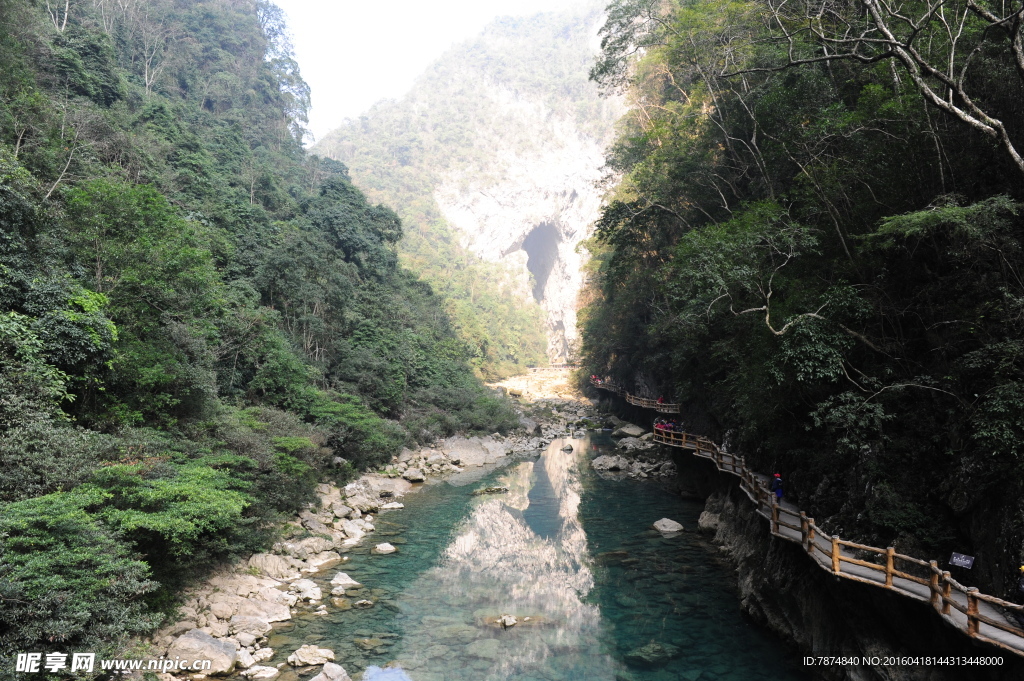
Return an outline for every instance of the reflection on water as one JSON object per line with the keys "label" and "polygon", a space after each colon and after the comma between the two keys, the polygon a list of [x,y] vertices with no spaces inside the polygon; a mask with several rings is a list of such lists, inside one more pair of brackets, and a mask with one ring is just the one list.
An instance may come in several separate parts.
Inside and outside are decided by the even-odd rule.
{"label": "reflection on water", "polygon": [[[584,600],[595,585],[587,554],[587,540],[578,513],[582,489],[576,454],[558,451],[562,443],[556,441],[538,461],[514,464],[497,479],[510,490],[507,494],[479,498],[439,562],[408,587],[397,599],[401,614],[398,620],[403,640],[394,655],[415,681],[500,680],[518,678],[614,680],[615,661],[602,650],[600,608]],[[504,630],[495,620],[507,613],[519,619],[518,625]]]}
{"label": "reflection on water", "polygon": [[[412,681],[675,681],[796,681],[803,677],[773,639],[741,617],[730,568],[719,560],[717,550],[692,531],[668,540],[649,528],[655,519],[669,516],[694,529],[702,504],[686,501],[647,482],[600,479],[588,462],[612,443],[591,433],[586,440],[556,440],[537,460],[515,460],[493,473],[476,469],[472,483],[462,480],[431,485],[403,499],[405,510],[380,515],[372,542],[389,541],[400,548],[396,555],[372,555],[366,547],[355,547],[344,570],[366,585],[349,599],[372,598],[377,604],[369,610],[331,608],[329,616],[297,618],[293,629],[276,634],[271,646],[284,655],[305,642],[334,649],[340,663],[354,676],[368,667],[399,664]],[[471,496],[470,491],[490,486],[507,486],[508,494]],[[517,625],[503,630],[495,620],[506,613],[518,618]],[[302,681],[294,672],[286,672],[279,681]],[[559,451],[567,441],[576,447],[573,453]],[[317,578],[325,588],[333,571]]]}

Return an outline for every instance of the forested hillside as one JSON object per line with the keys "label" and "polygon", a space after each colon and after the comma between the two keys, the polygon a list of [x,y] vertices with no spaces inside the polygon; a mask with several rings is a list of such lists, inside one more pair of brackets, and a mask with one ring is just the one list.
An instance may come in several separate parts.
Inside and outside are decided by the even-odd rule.
{"label": "forested hillside", "polygon": [[[534,212],[553,224],[574,219],[571,202],[563,210],[530,204],[543,202],[544,193],[593,194],[595,209],[600,198],[591,181],[565,177],[578,165],[595,174],[618,111],[617,103],[603,101],[586,75],[594,59],[594,37],[604,2],[587,2],[572,10],[497,19],[476,38],[454,47],[429,67],[403,99],[379,102],[357,120],[348,121],[318,143],[315,150],[350,165],[356,183],[374,199],[396,206],[408,231],[399,248],[403,262],[430,282],[446,299],[459,335],[474,349],[474,365],[488,378],[505,377],[527,366],[546,362],[545,311],[538,306],[547,276],[542,265],[527,262],[518,222]],[[468,195],[475,192],[500,204],[501,235],[484,235],[487,216],[478,211],[459,226],[439,203],[439,193]],[[594,146],[596,159],[581,158],[586,143]],[[519,176],[537,176],[537,186],[525,187]],[[501,184],[515,184],[518,194],[510,198]],[[536,260],[549,256],[556,246],[546,245],[544,255],[530,255]],[[583,232],[589,223],[562,229]],[[538,160],[543,154],[560,154],[559,158]],[[524,262],[510,262],[521,255]]]}
{"label": "forested hillside", "polygon": [[1011,596],[1024,548],[1024,229],[1024,107],[1021,6],[986,2],[920,3],[877,3],[620,0],[612,4],[603,33],[603,54],[592,74],[607,90],[626,92],[632,108],[609,160],[623,176],[598,225],[599,271],[591,282],[592,303],[585,312],[585,374],[609,374],[633,391],[681,400],[687,424],[749,457],[758,470],[782,472],[790,495],[831,530],[932,559],[957,551],[978,556],[969,583]]}
{"label": "forested hillside", "polygon": [[301,146],[308,91],[292,59],[279,9],[263,0],[0,0],[0,438],[0,657],[5,668],[13,652],[37,649],[93,651],[102,656],[156,624],[173,605],[175,590],[215,562],[267,544],[275,521],[307,501],[316,482],[387,461],[402,446],[463,430],[504,431],[516,422],[509,406],[485,392],[467,364],[470,349],[456,338],[432,288],[396,264],[402,223],[390,208],[368,202],[340,163],[305,154]]}

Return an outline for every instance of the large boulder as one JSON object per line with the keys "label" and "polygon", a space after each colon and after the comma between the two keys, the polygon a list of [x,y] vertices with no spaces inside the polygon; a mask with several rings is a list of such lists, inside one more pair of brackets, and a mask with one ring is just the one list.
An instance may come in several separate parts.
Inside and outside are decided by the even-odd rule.
{"label": "large boulder", "polygon": [[334,548],[334,541],[321,536],[314,536],[292,543],[285,543],[281,544],[281,549],[287,554],[300,560],[304,560],[318,553],[328,551]]}
{"label": "large boulder", "polygon": [[645,450],[651,448],[653,444],[634,437],[626,437],[619,440],[616,446],[628,452],[638,450]]}
{"label": "large boulder", "polygon": [[628,470],[630,466],[629,460],[621,456],[609,455],[603,455],[595,458],[590,464],[596,471],[617,471]]}
{"label": "large boulder", "polygon": [[655,529],[664,534],[670,534],[680,532],[685,528],[679,523],[667,518],[662,518],[654,523],[653,525]]}
{"label": "large boulder", "polygon": [[293,558],[271,554],[262,553],[251,556],[248,562],[249,566],[263,575],[277,579],[289,580],[298,578],[300,574],[299,570],[301,563]]}
{"label": "large boulder", "polygon": [[312,681],[351,681],[351,677],[347,673],[344,668],[337,664],[331,662],[327,662],[323,666],[321,673],[309,680]]}
{"label": "large boulder", "polygon": [[363,586],[344,572],[338,572],[330,582],[333,586],[352,587]]}
{"label": "large boulder", "polygon": [[363,527],[354,520],[347,519],[335,522],[335,527],[340,530],[342,530],[349,539],[358,541],[364,537],[366,533]]}
{"label": "large boulder", "polygon": [[631,437],[638,438],[645,434],[647,431],[643,428],[634,424],[628,423],[624,423],[611,434],[613,438]]}
{"label": "large boulder", "polygon": [[340,561],[342,558],[340,554],[334,551],[325,551],[309,556],[305,562],[310,569],[317,570],[322,566],[329,563]]}
{"label": "large boulder", "polygon": [[[265,622],[273,622],[291,620],[291,613],[289,607],[286,603],[278,601],[248,599],[239,604],[235,612],[235,616],[252,617],[257,618]],[[270,586],[269,590],[282,593]]]}
{"label": "large boulder", "polygon": [[405,471],[402,477],[409,482],[422,482],[425,480],[425,476],[422,470],[418,468],[412,468]]}
{"label": "large boulder", "polygon": [[537,421],[521,416],[519,422],[526,432],[527,436],[542,435],[542,430],[541,426]]}
{"label": "large boulder", "polygon": [[328,662],[333,662],[335,655],[332,650],[320,648],[314,645],[303,645],[287,658],[288,663],[293,666],[305,666],[322,665]]}
{"label": "large boulder", "polygon": [[314,581],[307,579],[299,579],[292,583],[292,589],[297,593],[300,600],[309,601],[318,601],[322,599],[322,591]]}
{"label": "large boulder", "polygon": [[358,510],[362,513],[376,512],[380,505],[379,497],[372,496],[368,493],[361,492],[346,498],[346,503],[350,506]]}
{"label": "large boulder", "polygon": [[331,536],[331,530],[327,526],[320,518],[308,511],[301,511],[299,515],[302,525],[311,532],[317,534]]}
{"label": "large boulder", "polygon": [[273,629],[270,623],[260,617],[244,615],[234,615],[230,621],[230,632],[234,634],[247,633],[252,635],[258,639],[263,637]]}
{"label": "large boulder", "polygon": [[208,660],[212,663],[210,669],[205,672],[209,675],[224,675],[234,671],[237,659],[237,652],[234,645],[230,642],[216,639],[212,636],[198,629],[193,629],[175,640],[168,649],[166,655],[168,659],[176,658],[198,660]]}

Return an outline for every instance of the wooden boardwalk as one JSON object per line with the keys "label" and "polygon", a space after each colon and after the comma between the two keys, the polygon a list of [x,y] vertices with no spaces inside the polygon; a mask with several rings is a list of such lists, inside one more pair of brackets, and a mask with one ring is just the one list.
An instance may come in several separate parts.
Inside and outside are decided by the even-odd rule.
{"label": "wooden boardwalk", "polygon": [[680,405],[675,403],[669,403],[659,402],[654,399],[638,397],[621,389],[620,387],[608,381],[603,381],[599,379],[591,378],[590,381],[594,387],[620,395],[629,403],[633,405],[654,410],[663,413],[680,413]]}
{"label": "wooden boardwalk", "polygon": [[655,430],[654,441],[665,445],[691,450],[696,456],[713,460],[718,470],[740,477],[740,487],[757,507],[757,512],[768,520],[771,534],[799,545],[823,569],[837,576],[883,588],[917,600],[929,602],[944,620],[969,636],[1024,657],[1024,632],[1006,613],[1024,613],[1024,607],[980,592],[975,587],[965,587],[939,568],[937,561],[925,561],[895,552],[893,547],[882,549],[848,541],[829,535],[816,525],[813,519],[790,502],[777,503],[775,495],[769,490],[769,478],[748,469],[743,458],[723,451],[710,440],[682,432]]}

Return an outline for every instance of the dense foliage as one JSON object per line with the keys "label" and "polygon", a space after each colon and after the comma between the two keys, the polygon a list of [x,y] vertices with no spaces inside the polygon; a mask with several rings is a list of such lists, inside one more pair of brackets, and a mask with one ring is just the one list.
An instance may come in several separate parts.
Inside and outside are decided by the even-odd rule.
{"label": "dense foliage", "polygon": [[[623,178],[598,224],[599,268],[585,315],[585,375],[606,373],[633,390],[682,401],[689,424],[749,456],[757,469],[782,471],[792,495],[830,529],[929,558],[960,551],[978,556],[970,583],[1008,594],[1024,553],[1024,344],[1024,177],[1012,152],[1024,142],[1024,64],[1016,64],[1011,44],[1020,22],[993,25],[987,2],[945,4],[947,15],[929,14],[925,3],[902,3],[902,16],[885,3],[819,3],[729,2],[718,0],[618,0],[603,30],[603,53],[591,75],[608,88],[626,92],[632,108],[609,160]],[[955,15],[959,30],[948,32],[943,22]]]}
{"label": "dense foliage", "polygon": [[111,650],[155,624],[173,604],[174,590],[216,561],[265,546],[275,521],[307,501],[316,482],[387,462],[401,447],[466,429],[493,432],[515,424],[513,409],[484,390],[467,364],[471,352],[455,335],[432,288],[398,265],[396,246],[403,234],[400,220],[390,208],[372,204],[352,185],[343,164],[305,154],[301,145],[308,93],[290,53],[279,9],[261,0],[79,0],[68,3],[0,0],[0,471],[0,665],[20,650]]}
{"label": "dense foliage", "polygon": [[364,115],[331,132],[314,148],[349,165],[357,183],[372,197],[396,206],[409,232],[399,247],[404,263],[429,281],[446,301],[458,334],[473,350],[473,365],[488,379],[506,377],[528,366],[547,362],[542,311],[532,300],[526,302],[516,275],[501,265],[484,261],[460,245],[460,232],[446,220],[434,196],[442,186],[478,183],[500,171],[504,162],[518,154],[526,157],[566,143],[550,129],[526,123],[517,108],[541,109],[544,117],[562,117],[593,138],[603,140],[611,129],[616,108],[603,101],[585,75],[593,58],[593,35],[603,3],[591,1],[569,11],[497,19],[479,36],[450,50],[428,69],[401,100],[379,102]]}

